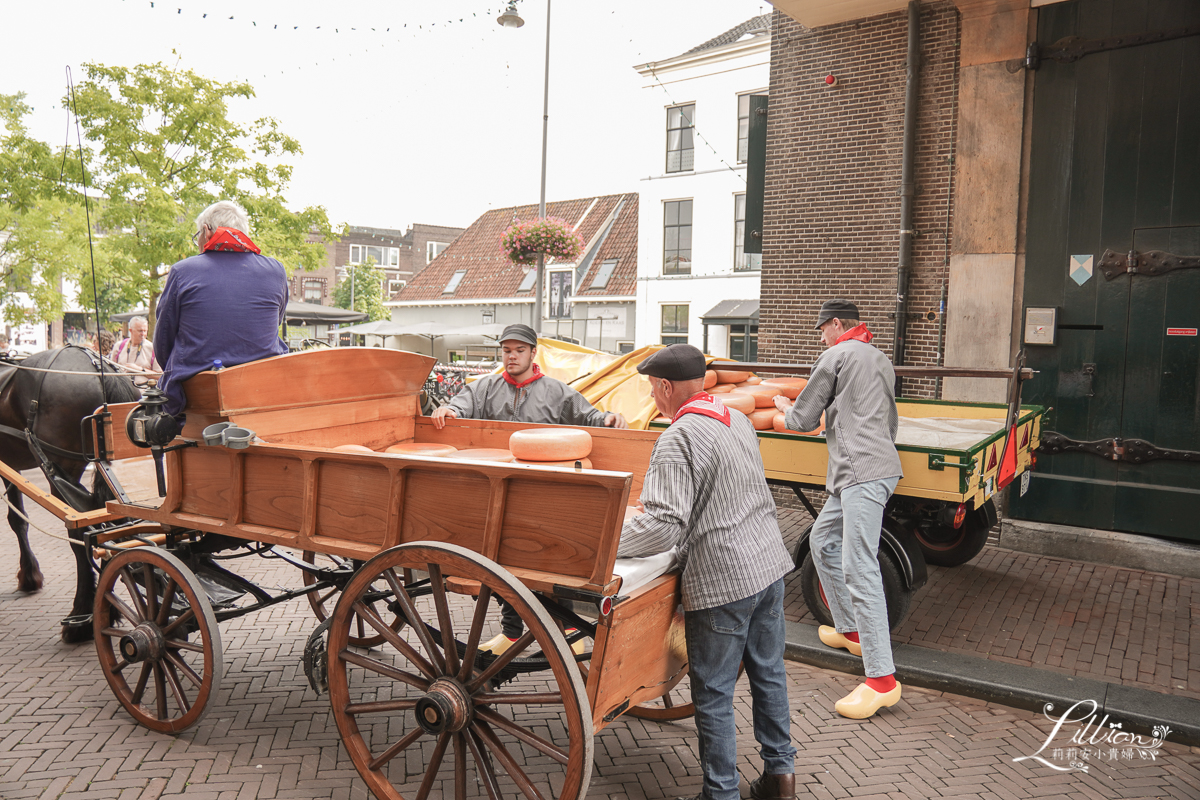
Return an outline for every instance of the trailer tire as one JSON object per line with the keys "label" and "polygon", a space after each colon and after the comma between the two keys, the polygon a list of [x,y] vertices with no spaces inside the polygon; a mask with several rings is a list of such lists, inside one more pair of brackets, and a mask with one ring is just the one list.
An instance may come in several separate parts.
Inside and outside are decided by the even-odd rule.
{"label": "trailer tire", "polygon": [[927,564],[946,567],[954,567],[967,563],[982,551],[987,542],[988,532],[996,520],[995,506],[989,499],[984,506],[968,511],[960,528],[956,530],[949,526],[934,523],[926,526],[914,525],[912,531]]}
{"label": "trailer tire", "polygon": [[[906,617],[912,600],[913,591],[907,588],[900,569],[889,554],[881,549],[878,556],[888,613],[889,630],[895,630]],[[800,569],[801,588],[807,607],[820,624],[833,626],[834,622],[819,579],[811,550],[805,556]]]}

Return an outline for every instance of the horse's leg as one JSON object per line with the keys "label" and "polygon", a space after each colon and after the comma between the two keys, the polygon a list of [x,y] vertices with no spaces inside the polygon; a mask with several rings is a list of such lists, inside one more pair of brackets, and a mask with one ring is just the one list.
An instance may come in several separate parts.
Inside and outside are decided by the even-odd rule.
{"label": "horse's leg", "polygon": [[43,574],[28,541],[28,524],[22,516],[23,510],[23,496],[16,486],[7,480],[3,480],[5,495],[11,505],[8,509],[8,521],[17,538],[20,553],[17,580],[19,591],[29,593],[41,590],[43,586]]}
{"label": "horse's leg", "polygon": [[71,543],[70,547],[76,562],[77,585],[71,616],[62,621],[61,634],[62,641],[73,644],[93,640],[92,618],[95,596],[95,579],[92,560],[88,551],[86,534],[82,530],[76,529],[68,532]]}

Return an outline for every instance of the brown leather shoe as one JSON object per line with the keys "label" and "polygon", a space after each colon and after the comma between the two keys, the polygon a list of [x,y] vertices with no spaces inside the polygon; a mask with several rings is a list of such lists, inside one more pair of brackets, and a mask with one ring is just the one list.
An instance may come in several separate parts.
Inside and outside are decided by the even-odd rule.
{"label": "brown leather shoe", "polygon": [[755,800],[795,800],[796,796],[795,789],[795,774],[768,775],[764,774],[750,783],[750,795]]}

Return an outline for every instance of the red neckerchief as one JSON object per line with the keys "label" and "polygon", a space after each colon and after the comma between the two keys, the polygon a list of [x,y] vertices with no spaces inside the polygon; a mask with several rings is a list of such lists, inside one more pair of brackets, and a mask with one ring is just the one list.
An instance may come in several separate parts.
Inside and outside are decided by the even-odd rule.
{"label": "red neckerchief", "polygon": [[835,345],[849,339],[857,340],[866,343],[870,343],[873,338],[873,334],[868,330],[864,322],[845,332],[835,341]]}
{"label": "red neckerchief", "polygon": [[260,249],[245,233],[235,229],[219,226],[204,246],[202,251],[232,251],[260,253]]}
{"label": "red neckerchief", "polygon": [[685,414],[694,413],[717,419],[727,426],[731,426],[731,418],[729,410],[718,400],[712,395],[706,392],[700,392],[695,395],[679,409],[672,420],[672,424],[677,421]]}
{"label": "red neckerchief", "polygon": [[506,369],[501,372],[505,381],[516,388],[522,388],[538,380],[544,376],[538,364],[534,362],[533,367],[533,376],[523,382],[519,383],[511,377]]}

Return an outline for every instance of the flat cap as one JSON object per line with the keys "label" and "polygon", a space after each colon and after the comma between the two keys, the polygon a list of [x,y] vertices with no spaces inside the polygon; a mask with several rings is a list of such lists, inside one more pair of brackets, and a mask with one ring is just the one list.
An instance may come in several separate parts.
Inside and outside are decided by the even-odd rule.
{"label": "flat cap", "polygon": [[822,304],[816,325],[817,330],[830,319],[836,318],[857,320],[861,319],[857,306],[847,300],[837,299],[831,299]]}
{"label": "flat cap", "polygon": [[642,374],[674,381],[686,381],[703,378],[706,370],[706,363],[703,353],[691,344],[673,344],[657,352],[637,366],[637,371]]}
{"label": "flat cap", "polygon": [[500,337],[499,341],[516,340],[537,347],[537,336],[534,330],[528,325],[518,323],[509,325],[504,329]]}

